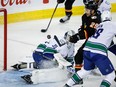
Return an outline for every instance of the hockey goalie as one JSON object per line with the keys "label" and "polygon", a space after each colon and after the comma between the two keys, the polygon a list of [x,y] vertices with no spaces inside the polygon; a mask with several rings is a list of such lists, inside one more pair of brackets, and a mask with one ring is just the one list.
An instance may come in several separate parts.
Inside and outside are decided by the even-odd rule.
{"label": "hockey goalie", "polygon": [[21,63],[13,65],[12,67],[17,70],[30,68],[30,66],[34,68],[34,70],[28,75],[21,76],[21,78],[23,78],[27,83],[32,84],[36,84],[44,82],[55,82],[65,80],[69,77],[66,75],[70,74],[67,72],[67,66],[71,66],[72,62],[73,63],[74,52],[75,48],[74,50],[75,45],[73,43],[69,42],[69,37],[75,34],[76,33],[72,30],[69,31],[68,31],[62,36],[64,37],[57,37],[55,34],[53,38],[50,38],[50,35],[46,36],[51,40],[44,42],[46,43],[39,44],[35,50],[34,51],[32,55],[32,59],[34,60],[31,61],[31,65],[30,65],[27,60],[27,62],[23,61]]}

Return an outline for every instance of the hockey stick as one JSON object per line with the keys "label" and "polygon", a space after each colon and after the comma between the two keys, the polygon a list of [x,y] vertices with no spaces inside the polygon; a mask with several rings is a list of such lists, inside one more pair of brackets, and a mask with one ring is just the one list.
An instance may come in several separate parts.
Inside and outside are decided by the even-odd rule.
{"label": "hockey stick", "polygon": [[64,59],[61,55],[60,53],[56,53],[55,55],[54,53],[54,57],[58,62],[58,63],[64,66],[71,66],[72,64]]}
{"label": "hockey stick", "polygon": [[56,12],[57,6],[58,8],[58,2],[54,10],[50,20],[48,25],[46,29],[42,29],[41,32],[46,32],[47,31],[49,27],[53,17],[55,12]]}
{"label": "hockey stick", "polygon": [[65,43],[61,44],[59,40],[55,34],[54,37],[54,38],[60,47],[64,45],[65,45]]}

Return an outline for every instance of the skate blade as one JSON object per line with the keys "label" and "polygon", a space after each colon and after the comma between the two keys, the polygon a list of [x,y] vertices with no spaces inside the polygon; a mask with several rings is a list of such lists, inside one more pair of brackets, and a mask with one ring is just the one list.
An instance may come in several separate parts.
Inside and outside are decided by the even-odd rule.
{"label": "skate blade", "polygon": [[25,76],[21,76],[22,79],[26,81],[26,83],[31,84],[33,84],[33,82],[32,82],[30,77]]}

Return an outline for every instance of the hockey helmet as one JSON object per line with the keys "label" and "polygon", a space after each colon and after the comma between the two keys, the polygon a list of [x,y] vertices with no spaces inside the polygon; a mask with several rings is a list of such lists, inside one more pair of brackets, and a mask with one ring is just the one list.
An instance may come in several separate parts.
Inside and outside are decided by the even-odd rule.
{"label": "hockey helmet", "polygon": [[101,15],[101,19],[102,23],[104,21],[111,21],[112,20],[111,13],[110,11],[103,11],[103,13]]}
{"label": "hockey helmet", "polygon": [[93,10],[95,10],[95,12],[98,8],[98,4],[94,3],[89,4],[91,3],[87,4],[85,4],[85,8]]}
{"label": "hockey helmet", "polygon": [[90,4],[94,3],[94,0],[83,0],[83,2],[86,6],[86,4]]}
{"label": "hockey helmet", "polygon": [[67,41],[69,41],[70,37],[75,34],[75,31],[71,30],[69,31],[67,31],[64,35],[64,39]]}

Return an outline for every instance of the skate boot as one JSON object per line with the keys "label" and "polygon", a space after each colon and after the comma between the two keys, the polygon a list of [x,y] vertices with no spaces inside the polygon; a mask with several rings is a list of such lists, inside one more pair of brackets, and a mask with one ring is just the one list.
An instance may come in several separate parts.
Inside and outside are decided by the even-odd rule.
{"label": "skate boot", "polygon": [[67,71],[73,74],[76,72],[75,69],[76,68],[73,68],[72,64],[71,66],[67,66]]}
{"label": "skate boot", "polygon": [[69,20],[70,20],[70,18],[72,14],[72,12],[66,12],[66,16],[65,17],[60,19],[60,23],[63,23]]}
{"label": "skate boot", "polygon": [[66,83],[63,87],[72,87],[68,85]]}
{"label": "skate boot", "polygon": [[[83,80],[81,79],[80,81],[75,83],[73,86],[78,85],[82,87],[83,87],[82,83],[83,85]],[[72,87],[70,86],[67,84],[66,84],[62,87]]]}
{"label": "skate boot", "polygon": [[28,84],[33,84],[33,82],[31,80],[31,75],[25,75],[20,77],[25,80]]}
{"label": "skate boot", "polygon": [[12,66],[10,66],[17,70],[21,69],[20,66],[20,64],[16,64]]}

